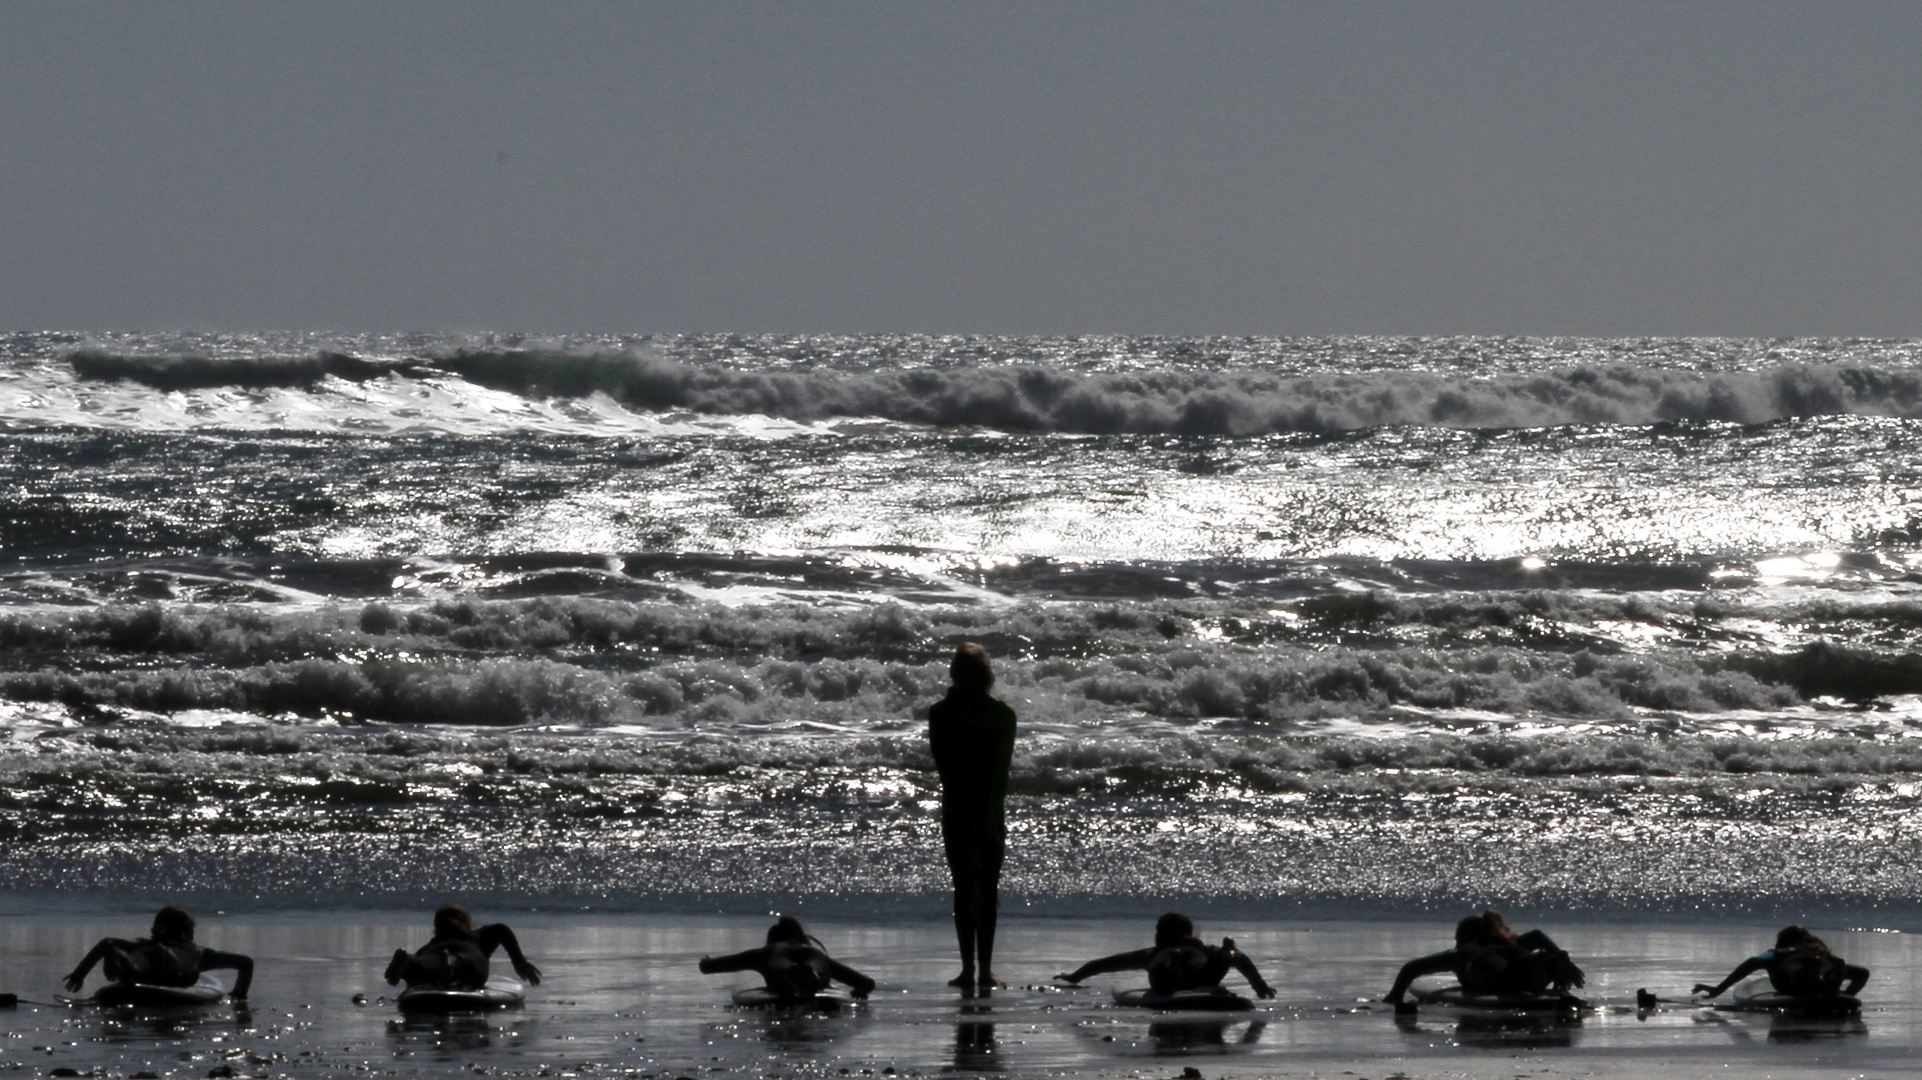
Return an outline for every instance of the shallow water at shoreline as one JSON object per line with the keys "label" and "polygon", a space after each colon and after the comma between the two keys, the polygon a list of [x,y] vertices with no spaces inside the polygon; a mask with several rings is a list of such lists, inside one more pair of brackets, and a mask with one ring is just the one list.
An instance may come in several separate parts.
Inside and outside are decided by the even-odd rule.
{"label": "shallow water at shoreline", "polygon": [[[1632,1003],[1640,986],[1677,998],[1696,979],[1716,977],[1772,938],[1773,925],[1552,922],[1548,928],[1586,966],[1594,1009],[1578,1022],[1479,1020],[1430,1009],[1402,1022],[1376,1001],[1401,961],[1445,944],[1452,922],[1201,922],[1204,935],[1231,934],[1280,991],[1278,1000],[1221,1020],[1153,1015],[1112,1005],[1109,991],[1132,984],[1126,976],[1103,977],[1080,989],[1057,990],[1046,977],[1092,956],[1135,946],[1149,932],[1153,911],[1128,919],[1007,918],[996,965],[1013,986],[988,1000],[965,1004],[941,983],[951,974],[952,933],[944,922],[915,919],[815,920],[810,927],[837,957],[880,981],[872,1001],[839,1015],[811,1016],[732,1009],[726,994],[753,976],[700,976],[695,958],[759,944],[765,917],[476,912],[510,921],[547,977],[523,1009],[452,1020],[404,1020],[382,998],[379,971],[393,948],[420,944],[427,912],[202,913],[202,942],[255,955],[259,967],[247,1015],[228,1006],[168,1015],[23,1006],[0,1016],[0,1054],[12,1069],[68,1068],[114,1078],[145,1069],[164,1077],[200,1077],[225,1064],[241,1076],[494,1074],[599,1076],[866,1075],[978,1072],[1166,1076],[1196,1064],[1208,1075],[1494,1075],[1524,1056],[1563,1076],[1620,1068],[1690,1075],[1721,1069],[1833,1069],[1881,1076],[1907,1070],[1922,1041],[1922,955],[1914,935],[1816,928],[1843,954],[1874,969],[1859,1020],[1804,1021],[1676,1007],[1638,1014]],[[0,936],[16,991],[49,1002],[58,978],[98,936],[137,933],[144,918],[36,914],[0,918]]]}

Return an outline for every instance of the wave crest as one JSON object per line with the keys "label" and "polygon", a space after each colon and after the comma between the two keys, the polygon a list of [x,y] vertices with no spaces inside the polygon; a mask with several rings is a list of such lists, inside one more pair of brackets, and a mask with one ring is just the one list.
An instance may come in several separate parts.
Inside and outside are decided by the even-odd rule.
{"label": "wave crest", "polygon": [[215,358],[121,356],[88,349],[68,357],[77,375],[90,379],[124,379],[167,390],[219,386],[310,388],[329,376],[352,380],[451,374],[477,385],[530,398],[605,396],[634,409],[719,415],[763,415],[803,422],[862,419],[1046,433],[1242,436],[1334,432],[1398,425],[1478,429],[1716,421],[1750,424],[1814,415],[1922,417],[1922,371],[1855,365],[1794,364],[1753,371],[1702,372],[1625,364],[1600,364],[1479,378],[1423,371],[1288,374],[1259,371],[1185,368],[1087,372],[1015,363],[850,371],[820,367],[780,370],[683,361],[649,352],[581,353],[528,350],[468,350],[437,357],[377,362],[331,352],[305,358]]}

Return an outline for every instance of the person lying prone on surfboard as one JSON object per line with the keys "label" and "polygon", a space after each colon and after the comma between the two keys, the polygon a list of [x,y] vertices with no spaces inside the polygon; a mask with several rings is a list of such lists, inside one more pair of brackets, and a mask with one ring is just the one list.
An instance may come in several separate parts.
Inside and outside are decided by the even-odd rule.
{"label": "person lying prone on surfboard", "polygon": [[1147,970],[1151,991],[1164,995],[1184,991],[1217,988],[1230,969],[1240,971],[1260,998],[1275,998],[1275,991],[1262,978],[1252,961],[1237,949],[1231,938],[1224,938],[1220,946],[1206,945],[1195,934],[1192,922],[1184,913],[1168,912],[1157,920],[1154,946],[1092,960],[1072,972],[1061,973],[1056,978],[1073,984],[1097,974],[1129,970]]}
{"label": "person lying prone on surfboard", "polygon": [[1847,963],[1831,951],[1824,942],[1801,925],[1792,925],[1779,932],[1773,948],[1743,961],[1718,985],[1696,984],[1692,992],[1716,997],[1757,970],[1765,971],[1776,992],[1801,997],[1817,997],[1837,994],[1856,995],[1871,975],[1866,967]]}
{"label": "person lying prone on surfboard", "polygon": [[250,957],[201,947],[194,943],[195,920],[181,907],[171,904],[156,914],[148,938],[133,940],[102,938],[65,979],[67,990],[78,993],[92,968],[98,963],[109,982],[177,987],[192,986],[205,971],[229,969],[237,971],[236,983],[228,996],[243,1001],[249,993],[254,964]]}
{"label": "person lying prone on surfboard", "polygon": [[702,974],[751,970],[763,976],[767,989],[785,1001],[803,1001],[827,990],[831,982],[838,981],[848,985],[855,997],[866,998],[875,986],[875,980],[832,959],[818,940],[809,935],[797,917],[783,915],[768,929],[765,946],[721,957],[702,956],[698,966]]}
{"label": "person lying prone on surfboard", "polygon": [[1465,992],[1477,994],[1515,994],[1540,993],[1552,986],[1557,992],[1585,986],[1585,975],[1541,929],[1518,935],[1498,912],[1489,909],[1461,920],[1455,932],[1456,947],[1414,960],[1404,965],[1384,1001],[1400,1005],[1412,981],[1421,976],[1446,972],[1455,974]]}
{"label": "person lying prone on surfboard", "polygon": [[434,913],[434,939],[411,954],[399,948],[383,975],[390,985],[404,980],[411,986],[432,986],[453,989],[479,989],[487,983],[491,956],[497,948],[506,950],[515,973],[529,984],[538,985],[542,979],[539,969],[526,959],[512,930],[503,923],[490,924],[474,930],[470,914],[459,904],[445,904]]}

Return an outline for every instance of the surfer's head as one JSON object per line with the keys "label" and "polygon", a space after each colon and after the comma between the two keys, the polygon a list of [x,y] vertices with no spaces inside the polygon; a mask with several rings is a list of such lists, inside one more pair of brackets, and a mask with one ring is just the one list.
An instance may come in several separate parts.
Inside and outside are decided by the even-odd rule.
{"label": "surfer's head", "polygon": [[1194,927],[1191,919],[1184,914],[1177,912],[1169,912],[1164,914],[1157,920],[1155,932],[1155,946],[1161,948],[1182,944],[1194,940]]}
{"label": "surfer's head", "polygon": [[1514,940],[1516,936],[1501,914],[1490,909],[1463,918],[1458,924],[1455,933],[1456,946],[1495,944]]}
{"label": "surfer's head", "polygon": [[951,680],[955,688],[966,691],[986,693],[993,687],[994,677],[988,654],[981,645],[968,641],[958,647],[950,667]]}
{"label": "surfer's head", "polygon": [[1825,942],[1800,924],[1789,926],[1778,932],[1774,948],[1779,951],[1794,950],[1828,952],[1829,950]]}
{"label": "surfer's head", "polygon": [[434,927],[436,937],[471,935],[473,931],[471,915],[462,905],[449,903],[442,906],[434,913]]}
{"label": "surfer's head", "polygon": [[176,905],[167,905],[156,914],[150,930],[150,938],[156,942],[177,943],[191,942],[194,938],[195,920],[187,911]]}
{"label": "surfer's head", "polygon": [[781,943],[804,944],[810,940],[809,935],[798,918],[791,915],[780,915],[767,932],[766,944],[771,945]]}

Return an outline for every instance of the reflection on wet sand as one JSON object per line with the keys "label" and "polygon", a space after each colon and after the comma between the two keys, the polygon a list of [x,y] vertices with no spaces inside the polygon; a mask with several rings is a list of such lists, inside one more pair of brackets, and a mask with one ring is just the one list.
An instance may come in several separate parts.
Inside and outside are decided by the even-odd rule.
{"label": "reflection on wet sand", "polygon": [[156,1039],[178,1039],[200,1033],[215,1033],[225,1030],[248,1032],[255,1026],[253,1012],[244,1002],[232,1006],[155,1008],[151,1007],[135,1007],[99,1008],[98,1013],[101,1026],[100,1041],[112,1043],[130,1043]]}
{"label": "reflection on wet sand", "polygon": [[498,1046],[521,1046],[525,1041],[518,1028],[519,1016],[497,1018],[495,1014],[453,1013],[449,1014],[404,1014],[387,1022],[386,1030],[396,1058],[410,1057],[423,1052],[431,1053],[434,1060],[453,1060],[454,1053],[479,1051]]}
{"label": "reflection on wet sand", "polygon": [[992,1019],[992,1007],[984,1004],[962,1005],[962,1018],[956,1025],[951,1071],[980,1072],[998,1072],[1005,1068],[998,1053],[995,1024]]}
{"label": "reflection on wet sand", "polygon": [[1246,1026],[1232,1042],[1228,1033],[1230,1027],[1240,1025],[1222,1021],[1192,1021],[1180,1020],[1151,1023],[1147,1029],[1156,1054],[1182,1054],[1211,1051],[1225,1053],[1234,1047],[1247,1047],[1257,1043],[1266,1025],[1266,1020],[1257,1019],[1246,1022]]}
{"label": "reflection on wet sand", "polygon": [[776,1051],[818,1057],[826,1053],[832,1043],[865,1026],[870,1011],[864,1003],[830,1007],[814,1005],[777,1006],[736,1009],[730,1021],[709,1026],[708,1030],[717,1038],[752,1039]]}
{"label": "reflection on wet sand", "polygon": [[1583,1022],[1578,1014],[1543,1015],[1513,1014],[1462,1014],[1451,1018],[1426,1020],[1419,1014],[1396,1014],[1395,1025],[1404,1033],[1420,1037],[1449,1036],[1458,1046],[1483,1049],[1523,1048],[1528,1049],[1565,1048],[1575,1046]]}
{"label": "reflection on wet sand", "polygon": [[[1701,1010],[1692,1019],[1697,1026],[1721,1028],[1733,1043],[1752,1044],[1764,1042],[1780,1044],[1816,1043],[1856,1036],[1867,1036],[1869,1028],[1860,1015],[1824,1016],[1788,1012],[1764,1014]],[[1766,1015],[1767,1031],[1760,1030],[1760,1021]]]}
{"label": "reflection on wet sand", "polygon": [[1852,1036],[1866,1036],[1869,1028],[1860,1016],[1840,1016],[1828,1017],[1779,1014],[1771,1018],[1767,1040],[1774,1043],[1799,1043],[1818,1042]]}

